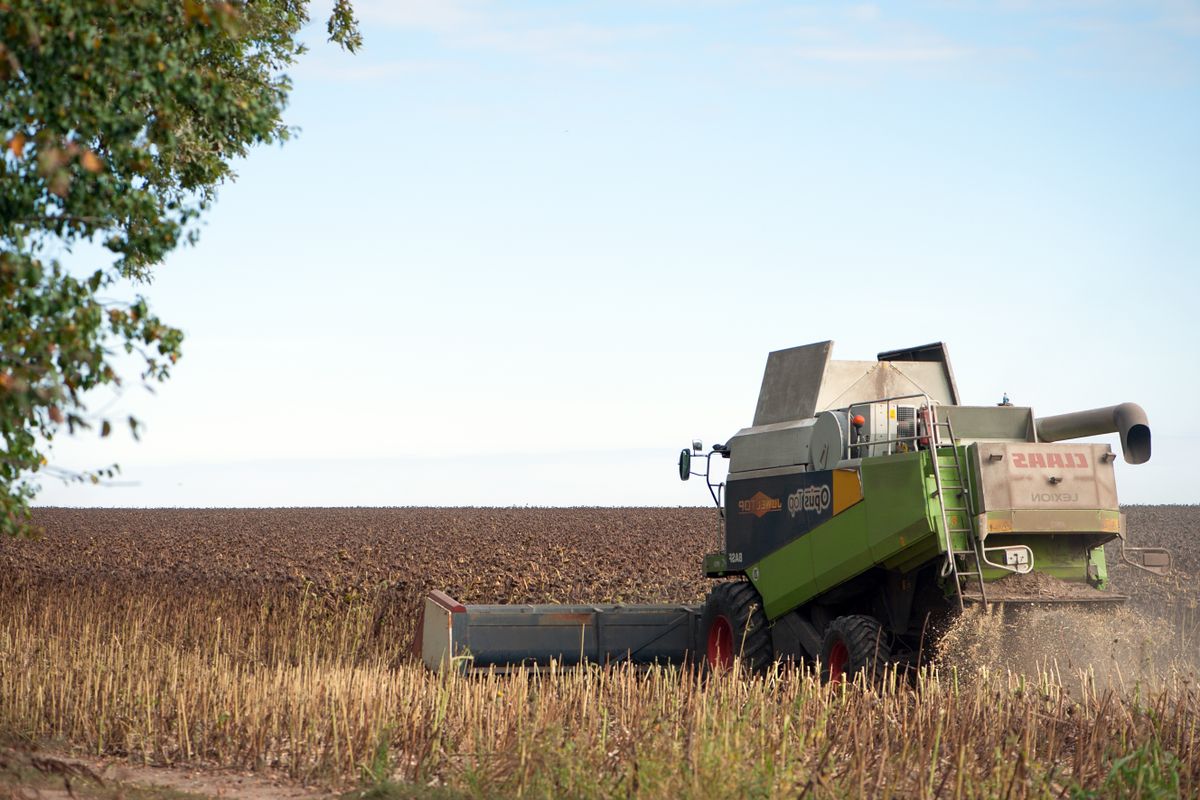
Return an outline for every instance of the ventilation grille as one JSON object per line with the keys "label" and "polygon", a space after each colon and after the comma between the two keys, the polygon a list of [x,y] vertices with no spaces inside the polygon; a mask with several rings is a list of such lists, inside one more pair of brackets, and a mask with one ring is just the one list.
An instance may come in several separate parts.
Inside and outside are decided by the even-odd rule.
{"label": "ventilation grille", "polygon": [[895,407],[896,413],[896,438],[901,439],[917,437],[917,407],[899,405]]}

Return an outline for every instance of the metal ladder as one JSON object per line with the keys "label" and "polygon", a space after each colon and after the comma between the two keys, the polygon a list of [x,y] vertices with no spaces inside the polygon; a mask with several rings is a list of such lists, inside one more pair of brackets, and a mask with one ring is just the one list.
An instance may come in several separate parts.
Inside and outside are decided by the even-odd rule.
{"label": "metal ladder", "polygon": [[[971,508],[970,492],[950,420],[939,420],[935,409],[931,404],[929,416],[933,430],[929,432],[930,450],[936,489],[945,540],[946,560],[942,568],[942,576],[952,579],[960,610],[964,608],[964,582],[974,578],[978,580],[979,590],[978,601],[986,608],[988,602],[982,568],[985,559],[982,552],[982,545],[975,529],[975,521]],[[954,534],[965,534],[969,549],[955,549]],[[944,442],[941,434],[944,429],[951,451],[951,456],[942,455],[938,448]],[[947,493],[952,495],[954,502],[948,504]],[[964,560],[964,568],[959,568],[959,558]],[[942,459],[949,459],[949,463],[942,463]]]}

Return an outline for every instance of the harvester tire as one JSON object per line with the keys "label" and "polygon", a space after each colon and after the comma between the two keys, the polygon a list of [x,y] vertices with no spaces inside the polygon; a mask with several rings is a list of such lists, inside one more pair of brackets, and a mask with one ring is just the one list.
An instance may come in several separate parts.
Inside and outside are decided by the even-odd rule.
{"label": "harvester tire", "polygon": [[742,581],[716,584],[708,594],[701,617],[701,626],[704,663],[708,669],[719,670],[732,668],[736,656],[743,668],[753,672],[764,671],[773,659],[773,648],[760,595],[749,582]]}
{"label": "harvester tire", "polygon": [[891,656],[890,638],[879,621],[868,615],[848,615],[836,618],[828,626],[824,635],[821,655],[822,677],[825,682],[837,682],[854,679],[859,673],[865,673],[868,683],[875,683],[881,680]]}

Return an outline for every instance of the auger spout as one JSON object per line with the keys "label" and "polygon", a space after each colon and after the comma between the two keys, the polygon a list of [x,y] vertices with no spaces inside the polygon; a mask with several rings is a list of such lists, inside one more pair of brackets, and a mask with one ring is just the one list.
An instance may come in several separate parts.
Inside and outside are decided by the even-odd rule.
{"label": "auger spout", "polygon": [[1142,464],[1149,460],[1151,455],[1151,433],[1146,413],[1138,404],[1126,402],[1118,405],[1040,418],[1035,421],[1038,439],[1044,442],[1052,442],[1116,432],[1120,434],[1121,445],[1125,461],[1132,464]]}

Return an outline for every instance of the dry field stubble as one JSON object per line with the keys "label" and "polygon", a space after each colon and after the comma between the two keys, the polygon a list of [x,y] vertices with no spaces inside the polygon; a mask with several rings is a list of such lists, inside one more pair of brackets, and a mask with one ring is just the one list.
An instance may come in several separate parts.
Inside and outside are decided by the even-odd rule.
{"label": "dry field stubble", "polygon": [[[47,509],[37,512],[47,536],[39,542],[0,542],[0,595],[6,612],[0,627],[0,730],[6,737],[156,763],[192,763],[280,772],[308,782],[395,781],[452,796],[858,796],[1079,796],[1083,793],[1195,796],[1200,786],[1200,705],[1191,674],[1159,662],[1097,671],[1097,681],[1064,675],[1081,664],[1059,662],[1057,672],[1009,673],[996,653],[976,647],[969,681],[945,666],[923,677],[915,688],[822,687],[800,672],[704,679],[668,670],[586,669],[557,674],[472,677],[429,675],[407,658],[419,601],[427,588],[443,588],[467,602],[697,601],[707,589],[697,561],[717,540],[713,513],[706,509],[432,509],[87,511]],[[1121,632],[1119,637],[1177,641],[1193,653],[1196,589],[1189,580],[1200,566],[1200,509],[1185,507],[1130,508],[1131,526],[1140,543],[1172,545],[1180,556],[1180,571],[1165,583],[1151,583],[1114,568],[1114,579],[1135,591],[1134,608],[1160,627]],[[1111,632],[1102,619],[1080,621],[1101,640]]]}

